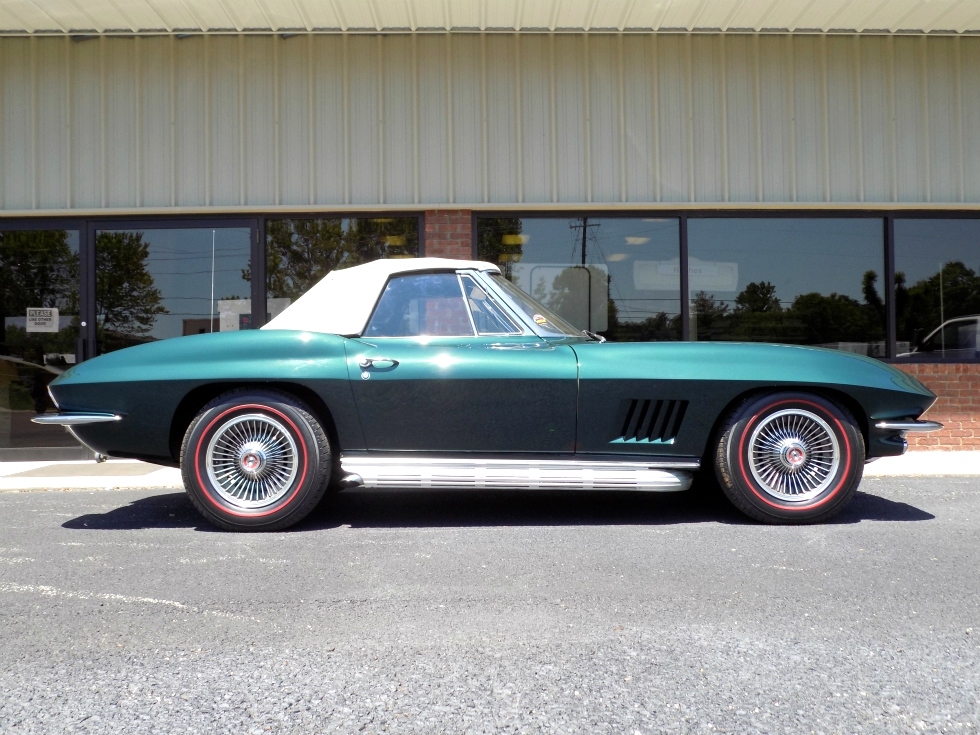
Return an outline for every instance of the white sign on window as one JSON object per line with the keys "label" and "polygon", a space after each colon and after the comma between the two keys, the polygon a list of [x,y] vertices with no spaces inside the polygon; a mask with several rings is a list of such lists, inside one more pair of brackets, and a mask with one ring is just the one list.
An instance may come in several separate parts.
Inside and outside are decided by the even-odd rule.
{"label": "white sign on window", "polygon": [[59,310],[55,308],[32,308],[27,308],[26,327],[26,332],[46,332],[55,333],[59,331]]}
{"label": "white sign on window", "polygon": [[[738,263],[705,261],[693,257],[689,259],[689,288],[692,293],[702,290],[710,291],[733,292],[737,290],[738,282]],[[634,266],[634,287],[639,290],[675,290],[679,288],[680,280],[680,265],[677,259],[668,261],[635,261]]]}

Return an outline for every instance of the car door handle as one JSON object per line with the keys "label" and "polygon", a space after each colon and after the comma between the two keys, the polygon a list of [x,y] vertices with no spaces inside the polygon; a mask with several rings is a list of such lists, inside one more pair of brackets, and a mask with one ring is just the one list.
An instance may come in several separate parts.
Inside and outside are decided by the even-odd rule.
{"label": "car door handle", "polygon": [[374,358],[370,357],[362,357],[359,362],[359,367],[365,370],[374,367],[379,369],[392,368],[396,367],[400,363],[393,358],[379,357]]}

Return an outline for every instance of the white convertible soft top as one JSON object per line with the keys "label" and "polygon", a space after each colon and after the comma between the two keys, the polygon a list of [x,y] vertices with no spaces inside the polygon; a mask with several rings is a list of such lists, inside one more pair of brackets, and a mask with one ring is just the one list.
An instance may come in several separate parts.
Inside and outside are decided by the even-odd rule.
{"label": "white convertible soft top", "polygon": [[362,333],[384,286],[392,275],[421,271],[472,269],[482,271],[499,272],[499,267],[488,262],[432,258],[413,258],[409,259],[383,259],[344,269],[332,271],[278,315],[261,328],[263,329],[297,330],[343,335],[357,335]]}

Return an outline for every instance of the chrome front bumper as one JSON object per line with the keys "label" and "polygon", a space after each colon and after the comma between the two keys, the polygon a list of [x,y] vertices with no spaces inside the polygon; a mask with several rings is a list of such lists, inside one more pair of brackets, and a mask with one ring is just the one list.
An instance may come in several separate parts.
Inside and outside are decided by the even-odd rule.
{"label": "chrome front bumper", "polygon": [[119,415],[108,413],[60,413],[56,414],[44,414],[36,416],[31,419],[32,422],[43,425],[59,425],[68,427],[72,426],[99,423],[119,421],[123,418]]}

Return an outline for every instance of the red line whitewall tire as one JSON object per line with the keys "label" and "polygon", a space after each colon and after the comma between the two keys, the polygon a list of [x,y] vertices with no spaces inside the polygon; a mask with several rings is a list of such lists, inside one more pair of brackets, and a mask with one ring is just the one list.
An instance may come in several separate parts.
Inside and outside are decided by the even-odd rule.
{"label": "red line whitewall tire", "polygon": [[731,412],[723,423],[715,454],[716,475],[725,494],[738,509],[753,518],[768,523],[813,523],[826,520],[840,512],[851,500],[862,478],[865,453],[863,437],[854,419],[846,409],[822,397],[804,393],[782,392],[748,399]]}
{"label": "red line whitewall tire", "polygon": [[280,530],[300,521],[320,502],[327,488],[332,463],[329,443],[319,422],[306,406],[290,396],[274,391],[240,390],[224,394],[205,406],[187,429],[181,451],[181,468],[186,490],[193,504],[209,522],[228,530]]}

